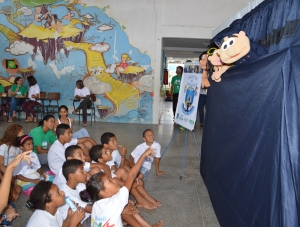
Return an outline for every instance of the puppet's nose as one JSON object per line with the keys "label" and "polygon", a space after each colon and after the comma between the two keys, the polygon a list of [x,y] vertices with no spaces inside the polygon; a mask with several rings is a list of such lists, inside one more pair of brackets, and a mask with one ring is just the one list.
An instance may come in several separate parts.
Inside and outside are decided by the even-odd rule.
{"label": "puppet's nose", "polygon": [[228,56],[230,56],[231,57],[236,55],[239,54],[237,50],[235,50],[237,49],[233,47],[229,47],[226,52]]}

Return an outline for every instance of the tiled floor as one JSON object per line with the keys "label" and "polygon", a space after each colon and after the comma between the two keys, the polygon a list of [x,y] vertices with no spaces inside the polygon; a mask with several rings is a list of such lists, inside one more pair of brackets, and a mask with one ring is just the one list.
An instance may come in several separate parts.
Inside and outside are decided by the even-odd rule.
{"label": "tiled floor", "polygon": [[[187,226],[194,227],[207,226],[205,227],[220,226],[214,212],[205,186],[199,172],[199,165],[200,161],[197,149],[192,132],[188,132],[187,148],[182,181],[179,178],[182,168],[182,158],[184,147],[185,131],[179,131],[163,157],[161,161],[160,169],[166,171],[167,175],[156,176],[154,163],[148,178],[145,182],[146,188],[150,195],[161,201],[162,207],[149,211],[141,208],[141,214],[149,223],[153,224],[160,220],[163,220],[164,226],[171,227]],[[92,137],[99,143],[101,134],[107,131],[113,132],[117,137],[119,143],[127,147],[129,156],[131,151],[139,144],[142,143],[142,133],[145,129],[150,128],[154,131],[157,141],[161,144],[163,152],[171,140],[178,126],[173,126],[172,119],[172,102],[163,102],[163,98],[160,106],[160,125],[124,124],[103,123],[97,122],[87,126],[87,129]],[[18,211],[22,217],[14,221],[13,227],[24,227],[32,212],[24,206],[28,196],[22,195],[16,204]],[[22,120],[16,123],[21,124],[24,128],[26,134],[37,124],[33,123],[26,123]],[[0,136],[2,137],[4,131],[9,124],[6,122],[6,118],[0,117]],[[195,135],[199,145],[201,145],[202,130],[198,124],[195,128]],[[76,122],[73,129],[77,131],[80,127]]]}

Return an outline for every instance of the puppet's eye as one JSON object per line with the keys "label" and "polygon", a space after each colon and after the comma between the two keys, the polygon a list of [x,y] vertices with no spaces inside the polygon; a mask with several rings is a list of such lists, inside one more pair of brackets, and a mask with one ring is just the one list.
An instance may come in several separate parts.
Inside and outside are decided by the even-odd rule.
{"label": "puppet's eye", "polygon": [[229,38],[227,42],[228,42],[229,46],[233,45],[235,42],[235,38]]}
{"label": "puppet's eye", "polygon": [[231,46],[235,43],[235,38],[230,38],[224,42],[221,47],[221,49],[225,50]]}

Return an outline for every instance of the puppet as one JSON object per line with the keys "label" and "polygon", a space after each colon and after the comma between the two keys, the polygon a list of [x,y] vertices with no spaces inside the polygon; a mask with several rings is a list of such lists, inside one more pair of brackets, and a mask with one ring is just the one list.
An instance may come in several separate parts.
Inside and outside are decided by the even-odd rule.
{"label": "puppet", "polygon": [[249,38],[246,35],[244,31],[240,31],[239,33],[236,33],[229,36],[224,37],[222,41],[221,40],[220,48],[217,52],[218,56],[219,55],[222,62],[228,64],[234,63],[235,66],[246,62],[252,60],[265,54],[266,54],[266,50],[262,46],[255,42],[250,42]]}
{"label": "puppet", "polygon": [[225,64],[220,60],[220,57],[217,52],[219,50],[215,48],[210,48],[212,49],[208,50],[209,58],[208,56],[208,61],[210,61],[213,66],[213,72],[210,78],[216,82],[220,82],[221,80],[221,76],[228,68],[232,66],[233,65]]}

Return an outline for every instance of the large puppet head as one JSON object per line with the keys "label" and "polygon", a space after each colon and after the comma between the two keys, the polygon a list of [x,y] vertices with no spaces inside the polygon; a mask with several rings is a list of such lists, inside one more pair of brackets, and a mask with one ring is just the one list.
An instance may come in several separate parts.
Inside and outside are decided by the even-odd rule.
{"label": "large puppet head", "polygon": [[221,41],[221,45],[219,50],[218,51],[221,61],[228,64],[233,63],[237,61],[246,55],[250,50],[250,42],[244,31],[241,31],[237,34],[233,34],[229,36],[227,36]]}

